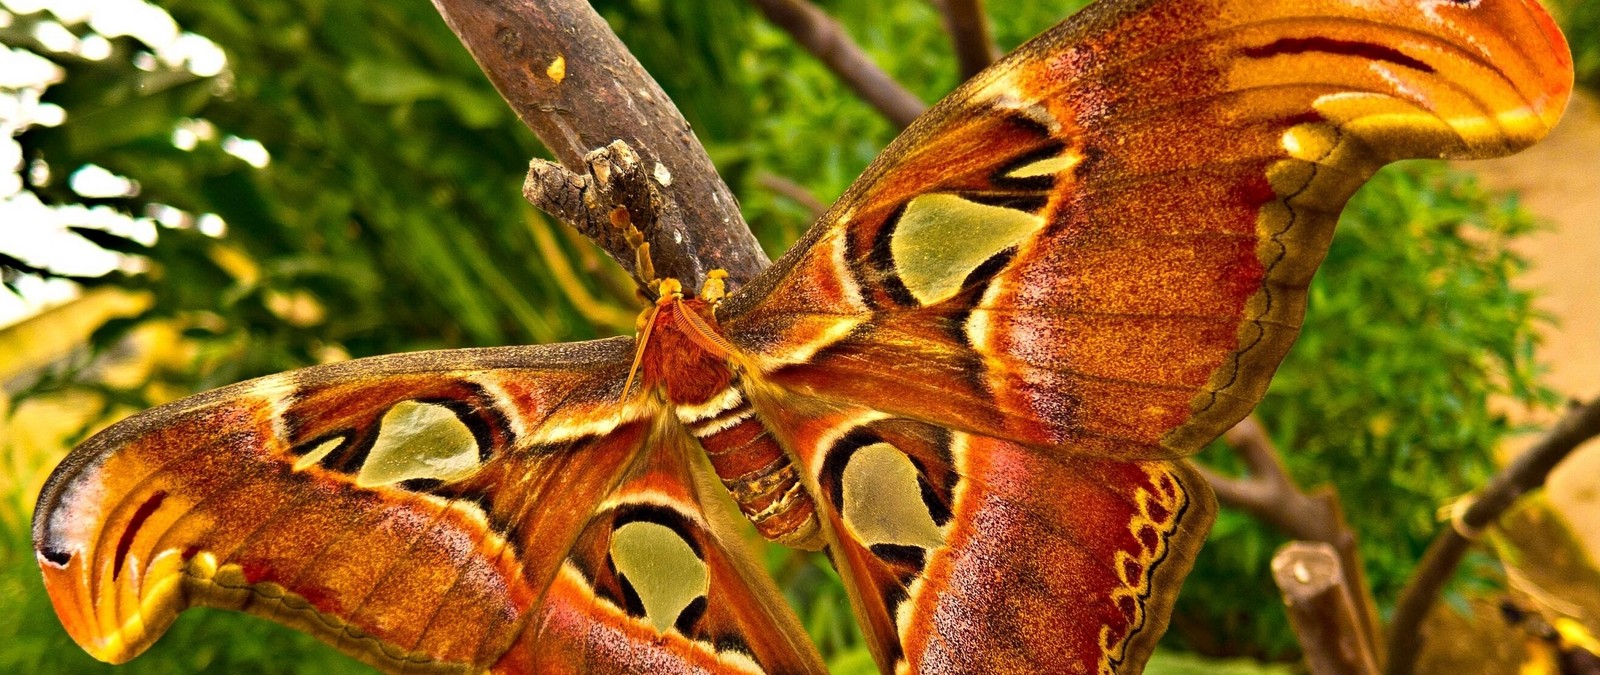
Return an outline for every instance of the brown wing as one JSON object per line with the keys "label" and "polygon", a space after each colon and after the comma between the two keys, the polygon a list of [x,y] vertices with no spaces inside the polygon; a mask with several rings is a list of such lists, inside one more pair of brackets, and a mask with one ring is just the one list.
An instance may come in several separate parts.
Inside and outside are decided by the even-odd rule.
{"label": "brown wing", "polygon": [[[577,345],[449,351],[379,357],[280,374],[199,395],[125,419],[83,444],[57,469],[40,497],[34,521],[34,542],[49,593],[69,634],[98,659],[126,662],[156,640],[181,610],[198,604],[247,611],[310,632],[370,664],[394,671],[622,670],[645,661],[680,670],[710,666],[816,670],[818,659],[774,589],[708,526],[689,468],[677,445],[657,432],[659,411],[646,402],[618,404],[634,341],[621,338]],[[697,616],[662,622],[660,604],[627,602],[627,569],[610,568],[611,540],[644,503],[678,520],[652,540],[667,547],[675,536],[694,552],[682,565],[706,573]],[[648,597],[663,581],[638,579],[632,597]]]}
{"label": "brown wing", "polygon": [[1503,154],[1531,144],[1554,124],[1570,91],[1571,61],[1551,20],[1533,1],[1151,0],[1096,5],[1037,39],[964,86],[911,126],[776,267],[720,306],[717,317],[746,363],[746,386],[762,418],[804,471],[833,558],[882,669],[897,672],[1138,672],[1160,633],[1215,509],[1208,487],[1176,457],[1194,452],[1252,409],[1299,329],[1307,287],[1346,199],[1382,163],[1400,157],[1471,157]]}
{"label": "brown wing", "polygon": [[774,270],[723,304],[718,319],[764,380],[788,389],[1018,442],[1122,459],[1173,457],[1193,452],[1250,411],[1297,333],[1305,306],[1305,291],[1347,198],[1383,162],[1402,157],[1480,157],[1510,153],[1539,139],[1561,114],[1572,83],[1571,60],[1551,19],[1531,0],[1452,2],[1313,0],[1152,0],[1096,5],[1032,41],[949,96],[902,135]]}
{"label": "brown wing", "polygon": [[815,494],[831,558],[840,572],[874,655],[884,672],[1137,673],[1165,628],[1175,597],[1210,527],[1216,508],[1209,489],[1182,460],[1127,461],[1087,456],[1057,456],[1007,441],[965,433],[859,408],[838,408],[782,397],[761,402],[757,409],[798,456]]}
{"label": "brown wing", "polygon": [[673,426],[655,424],[653,429],[673,429],[668,435],[651,432],[642,421],[634,426],[646,443],[623,480],[582,528],[547,593],[537,628],[524,631],[517,647],[497,664],[498,671],[542,673],[726,672],[731,673],[821,673],[825,667],[765,571],[745,556],[744,545],[727,519],[721,485],[695,480],[711,475],[699,453]]}

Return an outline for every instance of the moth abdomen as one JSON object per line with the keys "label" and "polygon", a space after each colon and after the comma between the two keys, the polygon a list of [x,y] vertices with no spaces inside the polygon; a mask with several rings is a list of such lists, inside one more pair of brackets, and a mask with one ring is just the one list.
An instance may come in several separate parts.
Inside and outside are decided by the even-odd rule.
{"label": "moth abdomen", "polygon": [[699,405],[679,405],[677,411],[679,419],[706,451],[714,469],[741,509],[764,537],[786,545],[814,550],[821,547],[815,503],[800,482],[799,475],[789,457],[756,414],[749,401],[736,387],[730,387]]}

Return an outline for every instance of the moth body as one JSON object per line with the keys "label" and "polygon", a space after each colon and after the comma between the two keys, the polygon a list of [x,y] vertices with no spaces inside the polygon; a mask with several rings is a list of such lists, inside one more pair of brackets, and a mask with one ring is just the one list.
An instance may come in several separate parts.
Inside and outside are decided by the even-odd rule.
{"label": "moth body", "polygon": [[816,551],[823,546],[814,502],[801,483],[799,472],[741,388],[743,374],[732,348],[720,335],[714,313],[715,301],[720,298],[720,278],[713,276],[699,298],[683,298],[675,279],[662,284],[662,299],[644,315],[638,360],[643,393],[658,392],[673,409],[677,419],[706,452],[715,471],[745,515],[765,538],[787,545]]}

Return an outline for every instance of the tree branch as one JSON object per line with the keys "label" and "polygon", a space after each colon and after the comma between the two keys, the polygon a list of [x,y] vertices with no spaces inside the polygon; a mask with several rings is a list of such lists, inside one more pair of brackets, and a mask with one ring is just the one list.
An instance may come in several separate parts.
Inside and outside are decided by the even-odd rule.
{"label": "tree branch", "polygon": [[[736,201],[678,110],[585,0],[432,0],[446,22],[466,46],[503,97],[565,167],[580,176],[559,176],[545,166],[537,179],[558,192],[563,184],[594,177],[584,162],[588,153],[620,139],[632,149],[663,199],[660,213],[629,213],[633,222],[653,224],[645,233],[659,274],[675,277],[694,289],[712,267],[725,268],[736,284],[749,280],[769,262],[742,219]],[[613,238],[604,246],[609,254],[631,272],[634,267],[633,251],[625,245],[618,249]]]}
{"label": "tree branch", "polygon": [[982,0],[938,0],[937,4],[943,16],[946,29],[951,38],[963,80],[968,79],[995,61],[999,52],[992,43]]}
{"label": "tree branch", "polygon": [[1283,596],[1291,623],[1304,652],[1307,665],[1311,672],[1321,675],[1377,675],[1378,668],[1368,634],[1364,630],[1351,588],[1342,573],[1339,553],[1328,543],[1295,541],[1285,545],[1275,555],[1271,563],[1274,578]]}
{"label": "tree branch", "polygon": [[903,128],[923,112],[928,106],[882,71],[848,35],[835,19],[805,0],[751,0],[770,21],[792,35],[800,45],[819,59],[854,91],[898,127]]}
{"label": "tree branch", "polygon": [[1346,583],[1364,639],[1357,642],[1373,650],[1370,658],[1381,663],[1383,656],[1376,608],[1367,584],[1355,534],[1346,523],[1338,495],[1331,486],[1321,486],[1309,492],[1302,491],[1295,483],[1281,460],[1281,456],[1257,418],[1252,415],[1237,424],[1224,435],[1224,441],[1247,465],[1247,476],[1240,478],[1223,476],[1203,466],[1196,466],[1211,485],[1220,503],[1240,509],[1295,539],[1330,544],[1337,551],[1342,571],[1341,580]]}
{"label": "tree branch", "polygon": [[1326,488],[1307,495],[1296,485],[1283,464],[1278,452],[1256,417],[1252,414],[1224,434],[1224,441],[1247,465],[1247,476],[1239,478],[1223,476],[1203,466],[1198,467],[1203,476],[1210,482],[1220,502],[1242,510],[1296,539],[1325,542],[1337,545],[1348,533],[1337,513],[1336,498]]}
{"label": "tree branch", "polygon": [[1579,445],[1600,434],[1600,397],[1570,410],[1537,445],[1525,452],[1492,479],[1481,493],[1453,516],[1451,524],[1437,535],[1402,592],[1388,633],[1389,657],[1386,675],[1411,675],[1424,642],[1421,627],[1441,589],[1451,576],[1476,535],[1494,522],[1524,493],[1543,485],[1550,471]]}

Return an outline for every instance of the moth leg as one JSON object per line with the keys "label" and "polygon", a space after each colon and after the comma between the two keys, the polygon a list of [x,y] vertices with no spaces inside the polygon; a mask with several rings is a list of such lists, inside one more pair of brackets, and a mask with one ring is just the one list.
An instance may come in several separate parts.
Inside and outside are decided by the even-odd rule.
{"label": "moth leg", "polygon": [[[643,233],[633,223],[626,207],[618,206],[609,213],[609,218],[613,227],[622,231],[625,241],[634,252],[635,262],[634,275],[637,282],[651,293],[655,293],[661,281],[656,276],[650,252],[650,246]],[[647,300],[655,300],[647,296]]]}
{"label": "moth leg", "polygon": [[668,302],[681,300],[683,296],[683,292],[682,283],[675,278],[667,278],[656,281],[656,289],[661,297],[657,304],[667,304]]}
{"label": "moth leg", "polygon": [[700,290],[699,297],[714,307],[722,301],[726,295],[726,280],[728,273],[725,269],[717,268],[708,272]]}

